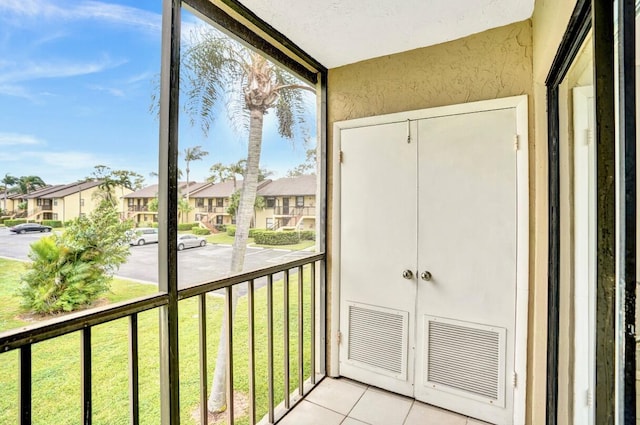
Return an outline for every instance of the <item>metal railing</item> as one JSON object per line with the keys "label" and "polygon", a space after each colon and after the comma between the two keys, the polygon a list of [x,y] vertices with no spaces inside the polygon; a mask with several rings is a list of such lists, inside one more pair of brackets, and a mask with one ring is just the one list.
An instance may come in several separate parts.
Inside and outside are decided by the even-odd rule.
{"label": "metal railing", "polygon": [[301,207],[289,206],[291,207],[275,206],[274,209],[274,215],[297,216],[315,216],[316,212],[316,208],[312,206],[308,207]]}
{"label": "metal railing", "polygon": [[131,212],[145,212],[149,211],[148,209],[148,205],[128,205],[128,211]]}
{"label": "metal railing", "polygon": [[[247,283],[248,350],[249,402],[249,424],[256,424],[260,413],[256,408],[256,322],[261,319],[266,321],[267,334],[268,394],[268,406],[261,422],[275,423],[310,391],[325,371],[317,371],[316,363],[324,364],[324,345],[316,342],[324,339],[317,329],[324,316],[323,287],[317,276],[326,259],[323,252],[285,263],[252,271],[178,290],[178,302],[194,297],[198,298],[199,349],[200,423],[207,424],[208,417],[207,408],[207,295],[216,292],[225,291],[225,320],[231,324],[220,338],[226,338],[227,384],[227,424],[234,424],[234,367],[233,348],[236,341],[234,337],[234,286]],[[5,352],[19,350],[19,424],[32,424],[33,373],[32,368],[32,346],[36,343],[54,339],[75,332],[80,332],[81,338],[80,354],[82,415],[84,424],[92,424],[92,330],[95,326],[119,319],[129,319],[129,386],[130,424],[140,423],[139,402],[138,315],[145,311],[167,307],[170,298],[165,292],[71,314],[42,323],[0,333],[0,360]],[[282,320],[282,343],[283,357],[282,372],[284,389],[279,399],[276,395],[276,365],[274,361],[274,336],[275,320]],[[290,321],[292,314],[298,318],[294,331],[297,338],[297,360],[298,370],[291,374],[290,343]],[[266,287],[266,317],[256,318],[255,300],[258,287]],[[282,280],[282,310],[279,318],[274,305],[274,284]],[[290,298],[291,281],[294,274],[296,278],[292,288],[297,288],[296,311]],[[305,351],[305,322],[310,329],[308,333],[309,351]],[[305,353],[308,357],[310,369],[305,381]],[[290,380],[297,380],[297,390],[290,394]],[[305,287],[308,291],[309,303],[304,302]],[[167,391],[179,391],[176,385]],[[161,351],[170,348],[162,346]]]}
{"label": "metal railing", "polygon": [[222,206],[201,206],[199,207],[198,208],[198,212],[216,213],[220,213],[227,214],[227,211],[228,207]]}

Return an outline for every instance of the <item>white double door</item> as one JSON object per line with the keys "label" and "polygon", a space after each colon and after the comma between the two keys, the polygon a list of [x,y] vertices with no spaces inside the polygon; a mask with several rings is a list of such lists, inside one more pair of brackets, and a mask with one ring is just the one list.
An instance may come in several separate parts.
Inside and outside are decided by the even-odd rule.
{"label": "white double door", "polygon": [[518,171],[518,112],[515,106],[488,110],[489,105],[479,104],[462,113],[447,113],[447,109],[424,119],[398,120],[402,116],[395,115],[372,125],[365,122],[345,123],[338,129],[341,154],[340,177],[340,374],[370,384],[496,424],[514,424],[514,394],[516,386],[516,308],[519,280],[518,260],[519,232],[526,229],[518,220],[518,190],[523,190]]}

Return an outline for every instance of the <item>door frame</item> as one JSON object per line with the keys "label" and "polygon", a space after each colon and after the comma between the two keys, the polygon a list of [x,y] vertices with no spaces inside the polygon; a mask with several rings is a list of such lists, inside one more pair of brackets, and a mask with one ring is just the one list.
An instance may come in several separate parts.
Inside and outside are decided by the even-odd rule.
{"label": "door frame", "polygon": [[[525,424],[527,377],[529,263],[529,180],[528,97],[524,95],[510,97],[382,115],[337,122],[333,124],[332,158],[333,170],[332,207],[332,221],[330,305],[330,333],[328,337],[330,364],[327,372],[329,376],[339,377],[339,357],[340,291],[341,225],[340,221],[341,207],[341,130],[395,122],[408,122],[421,119],[501,109],[515,108],[517,137],[514,141],[514,150],[517,146],[516,162],[517,166],[517,225],[516,264],[517,270],[516,283],[515,354],[513,424]],[[407,138],[412,137],[409,124],[407,126]]]}

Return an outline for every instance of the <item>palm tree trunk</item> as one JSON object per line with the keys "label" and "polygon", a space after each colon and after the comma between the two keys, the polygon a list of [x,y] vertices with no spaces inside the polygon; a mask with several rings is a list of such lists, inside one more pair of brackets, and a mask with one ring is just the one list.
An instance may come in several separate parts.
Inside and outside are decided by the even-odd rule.
{"label": "palm tree trunk", "polygon": [[[257,190],[261,149],[264,112],[259,110],[250,110],[250,127],[246,173],[244,177],[237,213],[236,232],[233,246],[230,273],[234,274],[242,272],[247,245],[249,229],[253,213]],[[222,323],[218,351],[211,392],[208,401],[208,410],[212,412],[224,411],[227,407],[226,398],[226,370],[227,348],[225,335],[227,330],[226,318]],[[232,291],[232,308],[234,313],[238,298],[235,287]]]}
{"label": "palm tree trunk", "polygon": [[252,110],[250,117],[250,126],[248,150],[246,169],[246,175],[244,176],[237,214],[236,233],[233,247],[232,256],[231,273],[238,273],[242,271],[243,267],[250,225],[252,217],[257,191],[261,150],[263,122],[264,114],[263,110]]}

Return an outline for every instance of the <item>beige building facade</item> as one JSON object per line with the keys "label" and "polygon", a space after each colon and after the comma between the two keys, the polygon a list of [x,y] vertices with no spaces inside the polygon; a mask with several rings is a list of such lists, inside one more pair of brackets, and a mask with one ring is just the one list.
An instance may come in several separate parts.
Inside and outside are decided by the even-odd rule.
{"label": "beige building facade", "polygon": [[317,179],[315,175],[303,175],[301,176],[278,179],[270,182],[258,190],[258,195],[264,199],[264,209],[256,210],[255,227],[274,230],[283,229],[306,230],[315,230],[316,222],[316,203]]}
{"label": "beige building facade", "polygon": [[[56,185],[45,187],[24,195],[14,195],[9,198],[8,211],[13,211],[13,215],[32,221],[52,220],[67,221],[89,214],[95,210],[101,200],[100,193],[101,189],[99,180],[61,185]],[[124,213],[125,203],[124,196],[131,192],[131,190],[117,185],[113,189],[118,211]],[[18,210],[18,204],[26,202],[26,210]]]}

